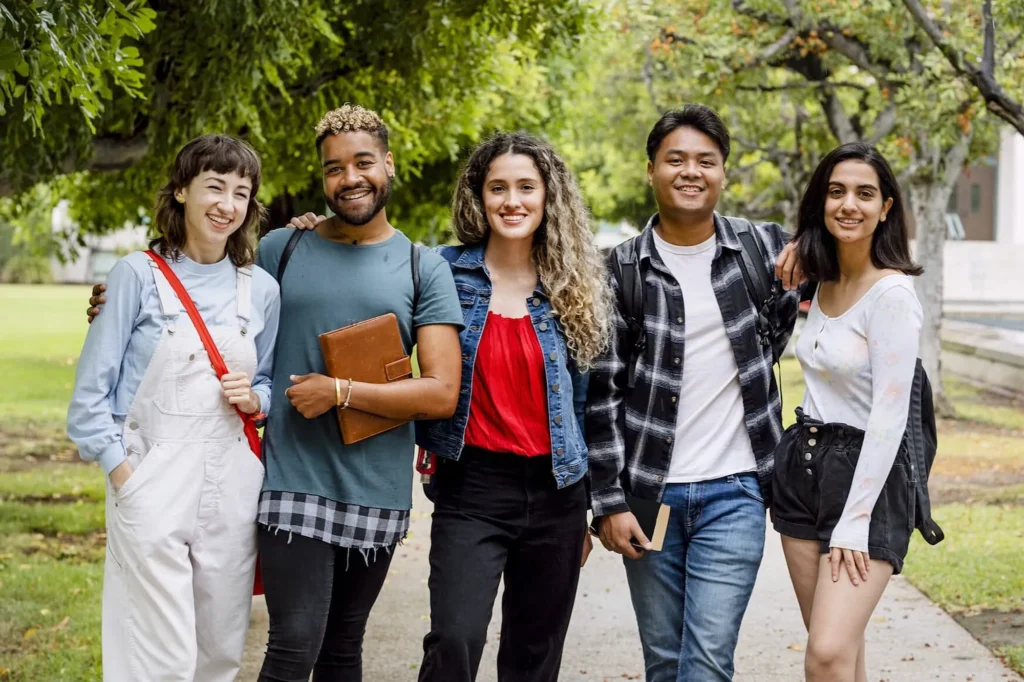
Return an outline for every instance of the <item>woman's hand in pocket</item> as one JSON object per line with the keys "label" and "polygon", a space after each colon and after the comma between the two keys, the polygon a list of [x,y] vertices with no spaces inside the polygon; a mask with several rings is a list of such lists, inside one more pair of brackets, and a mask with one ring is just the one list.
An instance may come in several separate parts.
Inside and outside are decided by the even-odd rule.
{"label": "woman's hand in pocket", "polygon": [[119,491],[132,475],[133,470],[127,459],[125,459],[109,473],[109,478],[114,488],[115,492]]}
{"label": "woman's hand in pocket", "polygon": [[228,402],[246,414],[254,414],[260,411],[261,404],[259,396],[252,391],[250,380],[246,372],[230,372],[222,376],[221,381],[223,393]]}

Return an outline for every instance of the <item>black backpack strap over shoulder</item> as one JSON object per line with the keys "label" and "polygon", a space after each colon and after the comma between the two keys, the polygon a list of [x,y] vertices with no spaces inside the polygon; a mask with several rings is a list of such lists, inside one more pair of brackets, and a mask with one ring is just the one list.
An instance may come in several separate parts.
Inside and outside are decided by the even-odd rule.
{"label": "black backpack strap over shoulder", "polygon": [[[724,218],[732,227],[740,241],[741,247],[739,257],[741,274],[757,315],[757,336],[763,346],[771,346],[775,337],[774,310],[775,303],[774,274],[770,273],[766,264],[767,257],[763,242],[754,225],[746,219],[730,217]],[[781,358],[773,357],[774,362],[778,362]]]}
{"label": "black backpack strap over shoulder", "polygon": [[646,344],[644,321],[644,283],[634,238],[615,248],[609,256],[611,272],[617,283],[624,306],[623,315],[629,329],[630,350],[627,365],[627,389],[635,388],[635,371],[638,358],[644,352]]}
{"label": "black backpack strap over shoulder", "polygon": [[416,243],[411,243],[410,260],[411,273],[413,286],[413,296],[412,303],[414,316],[417,307],[420,293],[420,249]]}
{"label": "black backpack strap over shoulder", "polygon": [[277,273],[277,282],[281,284],[288,263],[299,241],[304,235],[307,230],[295,229],[287,242],[280,258]]}
{"label": "black backpack strap over shoulder", "polygon": [[773,285],[773,279],[767,271],[765,263],[766,258],[763,243],[756,233],[756,229],[748,221],[741,221],[746,224],[745,229],[736,230],[742,246],[741,255],[744,279],[748,289],[751,293],[755,306],[759,309],[770,299]]}

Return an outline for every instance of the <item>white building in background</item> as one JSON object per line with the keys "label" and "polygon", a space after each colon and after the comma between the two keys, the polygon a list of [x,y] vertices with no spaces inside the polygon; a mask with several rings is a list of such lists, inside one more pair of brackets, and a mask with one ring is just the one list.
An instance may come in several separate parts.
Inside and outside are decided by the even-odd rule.
{"label": "white building in background", "polygon": [[948,313],[988,314],[997,313],[1024,315],[1024,137],[1011,128],[1003,132],[998,154],[966,168],[950,200],[948,217],[962,229],[957,236],[951,227],[950,240],[946,243],[944,270],[944,306]]}
{"label": "white building in background", "polygon": [[1003,133],[997,161],[995,221],[995,240],[1002,244],[1013,244],[1024,245],[1024,136],[1009,128]]}
{"label": "white building in background", "polygon": [[[103,281],[116,261],[128,253],[146,248],[148,244],[147,228],[143,226],[127,226],[107,234],[102,235],[84,234],[85,247],[77,246],[77,258],[63,263],[55,257],[50,261],[54,281],[60,283],[85,283],[90,284]],[[61,201],[54,210],[52,216],[52,229],[54,233],[64,233],[73,226],[69,213],[68,201]]]}

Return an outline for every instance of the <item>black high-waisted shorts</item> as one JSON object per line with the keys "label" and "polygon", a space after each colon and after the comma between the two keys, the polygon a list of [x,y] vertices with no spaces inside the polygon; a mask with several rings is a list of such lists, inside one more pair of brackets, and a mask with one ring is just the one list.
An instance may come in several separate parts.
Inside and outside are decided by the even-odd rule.
{"label": "black high-waisted shorts", "polygon": [[[807,417],[797,408],[798,422],[787,429],[774,453],[772,520],[775,528],[781,535],[820,542],[821,553],[828,553],[831,535],[842,514],[850,490],[864,435],[863,431],[845,424],[820,422]],[[868,543],[869,557],[890,562],[896,574],[901,573],[915,519],[915,498],[907,448],[905,440],[871,514]]]}

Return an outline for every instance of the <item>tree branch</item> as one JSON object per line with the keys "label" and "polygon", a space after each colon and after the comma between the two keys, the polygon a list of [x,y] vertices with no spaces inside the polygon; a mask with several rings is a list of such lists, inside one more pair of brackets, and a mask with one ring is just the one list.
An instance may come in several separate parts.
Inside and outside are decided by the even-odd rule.
{"label": "tree branch", "polygon": [[[749,91],[772,92],[800,89],[815,88],[820,87],[818,82],[792,82],[778,85],[743,85],[737,86],[736,90]],[[868,91],[868,87],[861,84],[847,81],[831,82],[830,80],[829,84],[836,88],[845,88],[854,89],[862,91]]]}
{"label": "tree branch", "polygon": [[769,62],[785,50],[789,45],[799,34],[796,28],[791,28],[778,39],[767,47],[756,59],[756,63],[762,63]]}
{"label": "tree branch", "polygon": [[144,134],[139,134],[131,138],[107,138],[99,137],[94,140],[91,158],[87,161],[85,170],[101,172],[108,171],[124,170],[145,157],[149,150],[149,141]]}
{"label": "tree branch", "polygon": [[1024,134],[1024,106],[1007,95],[995,80],[994,73],[994,21],[991,11],[991,0],[986,0],[983,8],[985,39],[984,53],[981,65],[975,64],[970,61],[947,41],[942,30],[929,15],[919,0],[903,0],[904,5],[918,24],[944,56],[957,74],[968,79],[985,99],[988,110],[1016,128],[1020,133]]}
{"label": "tree branch", "polygon": [[982,9],[984,29],[984,36],[983,55],[981,63],[981,68],[982,72],[990,76],[994,76],[995,64],[995,36],[994,21],[992,13],[991,0],[985,0]]}
{"label": "tree branch", "polygon": [[[60,173],[67,174],[84,171],[103,172],[124,170],[143,159],[149,151],[149,140],[143,132],[130,137],[96,137],[92,143],[91,155],[85,159],[73,154],[62,159],[56,165]],[[10,172],[0,170],[0,197],[10,196],[39,181],[45,179],[42,174],[30,175],[24,178],[19,176],[17,187],[12,179]],[[52,176],[46,172],[46,177]]]}
{"label": "tree branch", "polygon": [[896,106],[891,100],[887,107],[878,114],[873,124],[873,131],[870,137],[865,141],[869,144],[876,145],[889,135],[895,129],[897,118]]}
{"label": "tree branch", "polygon": [[1014,38],[1008,41],[1004,48],[1003,52],[1006,53],[1012,52],[1019,45],[1021,41],[1024,36],[1024,29],[1022,29]]}
{"label": "tree branch", "polygon": [[860,137],[856,131],[852,121],[835,91],[826,83],[822,83],[820,91],[822,107],[832,132],[840,144],[858,141]]}
{"label": "tree branch", "polygon": [[644,82],[648,96],[654,109],[660,113],[662,109],[659,105],[654,88],[654,78],[653,57],[650,45],[645,48],[645,58],[641,68],[641,76]]}

